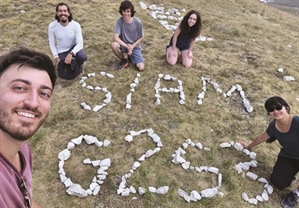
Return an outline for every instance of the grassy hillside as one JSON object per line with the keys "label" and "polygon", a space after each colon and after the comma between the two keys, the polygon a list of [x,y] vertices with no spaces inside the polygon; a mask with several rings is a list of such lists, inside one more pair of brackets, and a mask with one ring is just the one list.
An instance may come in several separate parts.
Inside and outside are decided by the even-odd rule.
{"label": "grassy hillside", "polygon": [[[137,76],[138,71],[132,66],[120,71],[115,70],[118,60],[113,54],[110,48],[115,21],[119,17],[118,8],[121,1],[95,0],[66,1],[70,6],[75,20],[81,23],[88,60],[84,65],[85,75],[95,71],[96,76],[86,80],[88,85],[106,87],[112,94],[112,102],[98,112],[84,111],[79,104],[85,102],[92,106],[102,103],[105,97],[104,92],[94,92],[82,87],[79,83],[79,78],[73,81],[58,80],[53,99],[51,112],[45,124],[30,141],[33,149],[34,159],[34,197],[44,208],[96,207],[129,207],[165,207],[169,208],[192,207],[253,207],[241,199],[241,193],[246,192],[252,197],[262,192],[263,186],[259,182],[251,180],[234,170],[234,164],[250,160],[238,151],[219,148],[219,143],[242,140],[250,141],[267,128],[269,118],[263,107],[265,101],[268,97],[276,95],[284,97],[289,103],[294,114],[299,114],[298,70],[299,66],[299,17],[275,9],[256,0],[207,1],[203,0],[186,0],[166,1],[150,0],[144,1],[147,5],[164,3],[165,9],[175,8],[188,10],[195,9],[201,13],[203,22],[202,35],[213,39],[213,41],[197,42],[193,52],[194,62],[191,69],[184,69],[180,63],[173,67],[168,66],[165,61],[165,47],[172,34],[149,15],[150,9],[142,10],[137,1],[132,1],[137,11],[136,16],[142,20],[146,37],[142,44],[145,61],[145,71],[140,73],[139,82],[132,96],[132,109],[125,109],[126,97],[130,90],[130,85]],[[56,2],[48,0],[43,1],[25,0],[16,1],[6,0],[0,6],[0,22],[1,28],[0,49],[2,54],[18,46],[27,46],[51,55],[47,39],[47,25],[54,20]],[[87,158],[93,160],[110,158],[112,162],[111,167],[107,170],[109,174],[104,182],[98,195],[81,198],[67,195],[65,186],[60,182],[58,171],[58,153],[67,147],[70,140],[84,134],[96,136],[100,141],[108,140],[112,143],[107,147],[98,148],[94,145],[83,144],[73,149],[71,157],[64,165],[67,176],[87,189],[97,169],[81,162]],[[179,187],[189,193],[193,190],[201,190],[218,185],[215,175],[187,170],[171,162],[171,155],[188,139],[200,143],[212,150],[202,151],[189,147],[184,157],[194,166],[213,166],[218,168],[223,175],[222,185],[220,189],[224,196],[188,203],[176,194]],[[155,187],[170,186],[167,195],[158,195],[147,192],[143,197],[133,193],[126,197],[120,197],[116,192],[122,176],[130,170],[134,162],[147,150],[155,148],[155,144],[144,134],[134,138],[134,142],[128,143],[123,139],[131,132],[151,128],[159,135],[163,144],[160,152],[145,160],[128,181],[127,186]],[[161,93],[161,105],[155,105],[155,86],[159,73],[168,74],[182,80],[186,99],[186,105],[180,105],[178,94]],[[250,171],[268,179],[280,147],[275,143],[270,145],[263,144],[253,150],[257,155],[258,167]],[[208,83],[205,98],[201,106],[197,104],[197,96],[202,90],[202,77],[207,77],[218,84],[225,93],[235,84],[241,85],[254,110],[250,114],[245,110],[239,94],[235,91],[229,99],[217,92]],[[279,201],[289,190],[282,192],[275,189],[268,202],[260,203],[255,207],[279,207]],[[178,87],[176,82],[161,81],[161,87]],[[116,78],[110,79],[99,75],[101,71],[112,73]],[[289,82],[282,79],[284,75],[294,76],[295,81]],[[277,68],[284,68],[284,73],[277,72]]]}

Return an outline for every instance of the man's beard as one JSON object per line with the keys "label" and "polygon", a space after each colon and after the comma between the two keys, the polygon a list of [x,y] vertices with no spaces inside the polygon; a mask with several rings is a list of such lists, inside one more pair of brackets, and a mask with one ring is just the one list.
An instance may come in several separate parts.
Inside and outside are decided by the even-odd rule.
{"label": "man's beard", "polygon": [[61,19],[61,17],[65,17],[66,16],[62,15],[60,17],[60,22],[65,23],[68,21],[68,17],[65,18],[67,19]]}
{"label": "man's beard", "polygon": [[30,129],[30,125],[31,127],[32,123],[26,122],[19,122],[21,123],[17,126],[10,117],[9,113],[4,110],[6,109],[2,106],[0,109],[0,130],[4,132],[14,139],[20,141],[24,141],[31,137],[39,128],[40,127],[47,116],[42,120],[40,120],[40,121],[35,129],[31,130]]}

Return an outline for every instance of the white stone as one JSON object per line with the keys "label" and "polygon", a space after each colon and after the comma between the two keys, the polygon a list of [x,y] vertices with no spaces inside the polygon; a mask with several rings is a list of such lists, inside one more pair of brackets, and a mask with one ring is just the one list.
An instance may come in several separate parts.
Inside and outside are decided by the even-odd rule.
{"label": "white stone", "polygon": [[259,176],[249,171],[246,173],[246,175],[247,177],[253,180],[256,180],[258,177]]}
{"label": "white stone", "polygon": [[179,155],[181,154],[175,154],[175,157],[174,158],[177,163],[185,163],[186,161],[184,158]]}
{"label": "white stone", "polygon": [[179,147],[177,151],[177,152],[182,154],[186,154],[186,151],[180,147]]}
{"label": "white stone", "polygon": [[141,134],[139,131],[130,131],[130,135],[134,136],[132,137],[137,136]]}
{"label": "white stone", "polygon": [[96,146],[101,147],[103,146],[103,142],[99,141],[96,141],[95,144]]}
{"label": "white stone", "polygon": [[254,152],[250,152],[250,155],[249,155],[251,159],[255,160],[256,158],[256,153]]}
{"label": "white stone", "polygon": [[190,201],[197,201],[201,200],[202,197],[201,196],[196,190],[192,190],[194,191],[191,191],[190,197]]}
{"label": "white stone", "polygon": [[60,160],[58,166],[59,168],[63,168],[64,164],[64,161],[62,160]]}
{"label": "white stone", "polygon": [[60,174],[64,174],[65,176],[65,172],[63,168],[59,168],[58,173]]}
{"label": "white stone", "polygon": [[73,142],[68,142],[67,149],[71,150],[72,149],[76,146],[75,145]]}
{"label": "white stone", "polygon": [[242,151],[244,148],[240,143],[236,142],[234,145],[234,148],[238,151]]}
{"label": "white stone", "polygon": [[145,154],[144,154],[137,160],[140,161],[141,161],[141,162],[145,160]]}
{"label": "white stone", "polygon": [[244,105],[248,113],[252,112],[253,111],[253,107],[251,106],[249,101],[248,100],[244,98],[242,101],[243,101],[243,105]]}
{"label": "white stone", "polygon": [[110,145],[112,143],[110,141],[105,139],[103,143],[103,146],[106,147]]}
{"label": "white stone", "polygon": [[139,195],[144,195],[146,191],[146,189],[142,187],[138,187],[138,191]]}
{"label": "white stone", "polygon": [[94,90],[93,86],[89,85],[88,84],[87,89],[92,90]]}
{"label": "white stone", "polygon": [[80,185],[78,184],[73,184],[65,191],[70,195],[72,195],[80,197],[86,197],[87,195],[87,194],[86,190],[82,189]]}
{"label": "white stone", "polygon": [[243,171],[241,166],[240,163],[234,166],[235,171],[236,170],[238,174],[242,172]]}
{"label": "white stone", "polygon": [[67,149],[65,149],[58,154],[58,158],[63,161],[69,159],[69,158],[71,154],[69,150]]}
{"label": "white stone", "polygon": [[242,91],[242,89],[241,85],[237,84],[235,85],[238,91]]}
{"label": "white stone", "polygon": [[153,129],[151,128],[146,130],[148,133],[148,135],[150,135],[154,133]]}
{"label": "white stone", "polygon": [[100,160],[96,160],[91,162],[94,167],[100,166]]}
{"label": "white stone", "polygon": [[203,171],[207,172],[208,170],[208,166],[201,166],[199,167],[201,171]]}
{"label": "white stone", "polygon": [[110,158],[106,158],[106,159],[101,160],[100,164],[101,168],[102,166],[106,167],[110,167],[111,163],[111,159]]}
{"label": "white stone", "polygon": [[205,92],[202,92],[198,94],[198,98],[200,99],[204,99]]}
{"label": "white stone", "polygon": [[128,135],[125,137],[125,141],[129,142],[133,141],[133,136],[132,135]]}
{"label": "white stone", "polygon": [[203,148],[202,144],[198,142],[198,143],[195,144],[196,147],[201,150],[202,148],[203,150]]}
{"label": "white stone", "polygon": [[68,179],[64,181],[64,185],[67,187],[71,187],[69,186],[73,185],[73,183],[70,178],[66,178]]}
{"label": "white stone", "polygon": [[100,188],[99,184],[98,187],[97,185],[92,193],[95,197],[99,192],[100,190]]}
{"label": "white stone", "polygon": [[161,140],[160,139],[160,138],[157,134],[153,133],[155,134],[151,134],[150,136],[155,143],[156,143]]}
{"label": "white stone", "polygon": [[201,196],[205,198],[211,198],[217,195],[218,191],[218,189],[214,188],[210,188],[206,189],[200,192]]}
{"label": "white stone", "polygon": [[278,68],[277,71],[283,73],[284,69],[282,68]]}
{"label": "white stone", "polygon": [[250,204],[257,205],[258,201],[256,198],[250,198],[248,201]]}
{"label": "white stone", "polygon": [[140,168],[140,163],[136,161],[135,161],[132,167],[133,170],[136,170],[139,166]]}
{"label": "white stone", "polygon": [[241,162],[242,163],[239,163],[243,171],[244,170],[246,171],[250,169],[250,166],[248,166],[245,164]]}
{"label": "white stone", "polygon": [[145,154],[145,157],[148,158],[152,156],[155,152],[152,150],[147,150]]}
{"label": "white stone", "polygon": [[208,172],[215,173],[213,174],[218,174],[219,173],[219,169],[215,167],[209,167],[208,170]]}
{"label": "white stone", "polygon": [[60,176],[60,180],[63,184],[67,179],[67,177],[63,174],[58,175]]}
{"label": "white stone", "polygon": [[71,140],[71,142],[76,143],[74,144],[78,145],[82,143],[83,135],[80,135],[80,136],[76,138]]}
{"label": "white stone", "polygon": [[258,166],[258,162],[256,160],[252,160],[251,162],[250,160],[251,166],[252,167],[257,167]]}
{"label": "white stone", "polygon": [[129,196],[130,190],[131,189],[127,188],[126,189],[125,188],[123,192],[121,192],[121,196]]}
{"label": "white stone", "polygon": [[94,182],[89,185],[89,189],[93,191],[95,188],[95,187],[99,185],[100,184],[98,184],[95,182]]}
{"label": "white stone", "polygon": [[283,76],[283,79],[286,81],[294,81],[296,79],[292,76]]}
{"label": "white stone", "polygon": [[131,99],[132,93],[129,93],[126,98],[126,103],[130,104],[131,103]]}
{"label": "white stone", "polygon": [[149,192],[154,193],[155,193],[157,189],[154,187],[148,187]]}
{"label": "white stone", "polygon": [[268,201],[269,200],[269,196],[266,190],[265,189],[262,193],[261,197],[262,197],[264,201]]}
{"label": "white stone", "polygon": [[189,169],[190,165],[190,162],[186,162],[182,163],[183,170],[184,169],[186,170]]}
{"label": "white stone", "polygon": [[108,73],[106,73],[106,76],[109,78],[114,78],[116,77],[112,74]]}
{"label": "white stone", "polygon": [[221,187],[222,183],[222,174],[220,172],[218,175],[218,187]]}
{"label": "white stone", "polygon": [[189,146],[188,143],[184,142],[183,144],[182,142],[183,149],[185,149]]}
{"label": "white stone", "polygon": [[211,149],[208,147],[207,147],[202,148],[206,151],[210,151]]}
{"label": "white stone", "polygon": [[158,147],[154,149],[155,154],[156,153],[160,151],[161,149],[162,148]]}
{"label": "white stone", "polygon": [[88,105],[87,104],[84,108],[84,110],[91,110],[91,107]]}
{"label": "white stone", "polygon": [[178,189],[178,192],[177,192],[179,196],[180,196],[185,199],[185,202],[186,200],[189,204],[190,200],[190,196],[183,190],[181,189]]}
{"label": "white stone", "polygon": [[131,185],[129,189],[131,193],[135,194],[136,193],[136,189],[132,186]]}
{"label": "white stone", "polygon": [[163,147],[163,144],[161,140],[157,142],[157,147]]}
{"label": "white stone", "polygon": [[217,196],[222,197],[224,196],[224,193],[219,191],[217,195]]}
{"label": "white stone", "polygon": [[220,147],[225,148],[231,147],[231,144],[227,142],[224,142],[220,144]]}
{"label": "white stone", "polygon": [[259,178],[258,181],[266,184],[269,182],[264,178]]}
{"label": "white stone", "polygon": [[87,75],[90,79],[90,77],[94,77],[95,76],[95,72],[91,73],[88,73]]}
{"label": "white stone", "polygon": [[161,103],[161,101],[158,97],[155,103],[155,105],[160,105]]}
{"label": "white stone", "polygon": [[263,202],[264,201],[262,197],[259,195],[257,195],[256,198],[259,202]]}
{"label": "white stone", "polygon": [[271,195],[273,192],[273,188],[270,184],[266,184],[265,187],[268,194]]}
{"label": "white stone", "polygon": [[140,7],[144,10],[147,9],[147,5],[145,3],[141,2],[139,2]]}
{"label": "white stone", "polygon": [[248,149],[244,148],[242,151],[247,155],[250,155],[250,151]]}
{"label": "white stone", "polygon": [[195,170],[200,173],[201,172],[203,171],[198,167],[195,167]]}
{"label": "white stone", "polygon": [[243,191],[242,195],[241,195],[243,200],[247,202],[249,201],[249,199],[248,195],[244,192]]}
{"label": "white stone", "polygon": [[98,141],[96,137],[88,135],[86,135],[85,134],[84,139],[87,144],[93,144],[97,141]]}
{"label": "white stone", "polygon": [[95,105],[95,106],[92,110],[95,112],[97,112],[103,107],[100,105]]}
{"label": "white stone", "polygon": [[159,187],[156,191],[157,194],[166,194],[168,192],[169,188],[169,186],[161,186],[163,187]]}
{"label": "white stone", "polygon": [[171,76],[168,74],[167,73],[164,77],[164,80],[168,80],[167,81],[171,80]]}
{"label": "white stone", "polygon": [[127,103],[126,105],[126,109],[131,109],[133,107],[131,105]]}

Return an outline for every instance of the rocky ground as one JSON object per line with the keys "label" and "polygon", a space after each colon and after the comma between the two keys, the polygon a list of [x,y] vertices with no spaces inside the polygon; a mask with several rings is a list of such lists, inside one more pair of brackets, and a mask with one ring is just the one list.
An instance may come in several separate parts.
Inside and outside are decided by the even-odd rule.
{"label": "rocky ground", "polygon": [[280,10],[282,10],[298,16],[299,16],[299,0],[271,0],[271,1],[267,3],[267,4],[276,8]]}

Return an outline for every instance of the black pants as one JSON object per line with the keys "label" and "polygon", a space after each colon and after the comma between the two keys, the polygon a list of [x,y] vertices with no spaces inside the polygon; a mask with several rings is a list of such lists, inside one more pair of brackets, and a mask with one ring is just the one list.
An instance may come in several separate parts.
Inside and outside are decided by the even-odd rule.
{"label": "black pants", "polygon": [[273,171],[271,175],[271,181],[275,187],[279,189],[279,190],[283,190],[285,188],[290,186],[293,179],[296,174],[298,173],[299,169],[299,160],[294,159],[281,156],[278,156],[276,163],[273,168]]}
{"label": "black pants", "polygon": [[[77,63],[78,61],[79,66],[80,66],[87,60],[87,56],[84,50],[82,48],[78,53],[77,51],[76,58]],[[69,51],[60,53],[59,55],[58,53],[59,57],[60,60],[65,59],[65,58],[68,54],[75,46],[73,46]]]}

